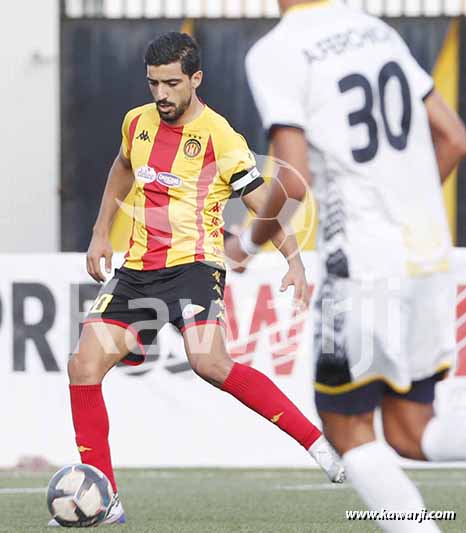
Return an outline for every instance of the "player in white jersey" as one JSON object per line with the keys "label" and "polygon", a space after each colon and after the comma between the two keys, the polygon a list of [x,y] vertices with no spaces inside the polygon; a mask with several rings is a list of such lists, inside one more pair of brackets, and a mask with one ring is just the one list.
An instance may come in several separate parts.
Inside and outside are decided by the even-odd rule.
{"label": "player in white jersey", "polygon": [[[316,402],[326,435],[343,458],[350,480],[371,509],[420,511],[424,506],[421,495],[397,465],[388,449],[376,441],[373,425],[374,409],[381,406],[386,440],[403,456],[421,460],[450,460],[466,458],[466,425],[460,418],[435,416],[433,405],[435,383],[444,376],[454,357],[454,288],[449,268],[451,244],[440,184],[466,154],[466,133],[460,120],[435,91],[432,79],[421,69],[398,34],[384,22],[336,1],[301,2],[296,0],[281,0],[283,20],[250,50],[246,63],[250,84],[265,127],[273,141],[274,155],[294,167],[312,186],[319,205],[319,230],[318,247],[322,276],[315,323],[316,369]],[[287,197],[301,200],[307,189],[291,170],[283,169],[259,218],[238,241],[230,241],[227,252],[237,262],[252,254],[279,229],[277,219]],[[383,522],[384,529],[398,531],[439,531],[433,523]]]}

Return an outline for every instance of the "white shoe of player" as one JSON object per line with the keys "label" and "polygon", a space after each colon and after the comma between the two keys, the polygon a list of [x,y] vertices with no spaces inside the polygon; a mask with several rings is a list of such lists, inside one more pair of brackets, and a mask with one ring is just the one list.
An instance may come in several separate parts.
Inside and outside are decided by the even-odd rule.
{"label": "white shoe of player", "polygon": [[107,515],[102,524],[122,524],[126,523],[126,518],[124,510],[120,499],[117,492],[113,498],[112,503],[109,508]]}
{"label": "white shoe of player", "polygon": [[343,483],[346,479],[345,471],[340,458],[330,445],[323,435],[317,439],[309,449],[310,454],[326,474],[331,482],[336,483]]}
{"label": "white shoe of player", "polygon": [[[113,497],[112,502],[108,510],[106,517],[100,525],[120,525],[126,523],[126,518],[125,513],[118,494],[115,494]],[[60,525],[55,519],[51,519],[48,524],[49,527],[60,527]]]}

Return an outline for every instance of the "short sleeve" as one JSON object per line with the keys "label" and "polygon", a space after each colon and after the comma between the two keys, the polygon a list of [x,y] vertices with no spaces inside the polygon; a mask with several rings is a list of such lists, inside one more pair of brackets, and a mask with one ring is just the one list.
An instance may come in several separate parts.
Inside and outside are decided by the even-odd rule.
{"label": "short sleeve", "polygon": [[[217,166],[223,180],[230,185],[234,191],[238,191],[255,179],[260,175],[256,167],[256,160],[247,143],[243,136],[234,131],[230,128],[222,138],[222,141],[217,148]],[[240,181],[238,181],[238,176],[241,176]]]}
{"label": "short sleeve", "polygon": [[124,157],[129,160],[131,155],[131,149],[133,140],[137,126],[139,120],[143,111],[143,107],[139,107],[131,110],[126,114],[121,128],[122,140],[121,148]]}
{"label": "short sleeve", "polygon": [[129,160],[130,158],[130,146],[131,144],[130,139],[129,128],[131,119],[130,112],[126,114],[126,115],[123,121],[121,129],[122,137],[121,149],[124,157]]}
{"label": "short sleeve", "polygon": [[305,56],[301,50],[291,48],[285,44],[265,38],[251,49],[246,58],[246,70],[250,87],[264,127],[268,133],[273,126],[284,126],[295,127],[305,130],[306,124],[305,102],[306,98],[306,88],[308,67]]}
{"label": "short sleeve", "polygon": [[431,94],[434,89],[434,82],[431,76],[419,65],[401,36],[393,29],[393,37],[400,53],[406,75],[408,76],[411,88],[418,98],[425,99]]}

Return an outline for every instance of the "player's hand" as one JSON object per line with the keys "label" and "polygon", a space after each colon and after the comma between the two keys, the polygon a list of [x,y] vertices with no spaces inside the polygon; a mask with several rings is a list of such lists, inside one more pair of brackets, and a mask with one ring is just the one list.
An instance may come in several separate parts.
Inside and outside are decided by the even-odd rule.
{"label": "player's hand", "polygon": [[90,276],[97,282],[105,282],[106,278],[101,269],[101,259],[105,257],[105,271],[110,274],[111,270],[113,252],[110,240],[109,238],[95,234],[92,239],[87,254],[87,270]]}
{"label": "player's hand", "polygon": [[306,310],[309,306],[310,298],[304,266],[301,261],[295,258],[289,264],[289,270],[282,280],[280,291],[285,292],[292,284],[294,287],[294,304],[300,312]]}
{"label": "player's hand", "polygon": [[243,273],[246,269],[247,262],[249,261],[249,256],[245,253],[240,244],[239,237],[235,235],[229,238],[225,242],[225,253],[228,264],[233,271],[239,273]]}

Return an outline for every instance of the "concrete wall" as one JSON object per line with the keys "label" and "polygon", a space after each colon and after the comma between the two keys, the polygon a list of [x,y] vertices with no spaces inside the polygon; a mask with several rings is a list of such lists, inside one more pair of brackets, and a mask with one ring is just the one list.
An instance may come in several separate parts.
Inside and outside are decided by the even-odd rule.
{"label": "concrete wall", "polygon": [[2,125],[0,129],[0,181],[1,185],[0,204],[0,252],[46,252],[58,250],[59,160],[59,112],[58,55],[59,39],[58,0],[42,0],[23,2],[4,2],[0,19],[0,94]]}

